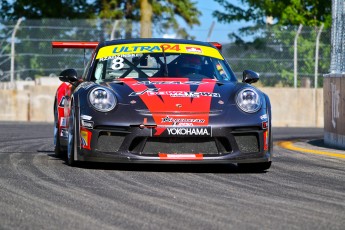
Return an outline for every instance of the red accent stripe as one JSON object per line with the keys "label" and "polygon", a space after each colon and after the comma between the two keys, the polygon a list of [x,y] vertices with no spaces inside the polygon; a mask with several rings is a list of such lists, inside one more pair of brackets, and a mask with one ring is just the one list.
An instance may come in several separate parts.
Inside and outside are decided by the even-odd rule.
{"label": "red accent stripe", "polygon": [[263,134],[264,140],[264,150],[268,150],[268,130],[264,130]]}
{"label": "red accent stripe", "polygon": [[203,160],[203,154],[173,154],[159,153],[159,156],[160,160]]}
{"label": "red accent stripe", "polygon": [[[165,118],[167,113],[171,113],[168,117],[175,118],[181,118],[181,115],[174,115],[174,111],[185,112],[191,112],[191,115],[183,115],[182,119],[190,117],[194,119],[199,119],[206,120],[201,124],[194,124],[196,125],[203,126],[208,125],[209,121],[209,114],[212,98],[213,97],[207,96],[200,96],[199,98],[183,97],[172,97],[169,95],[149,95],[146,93],[139,96],[153,115],[156,125],[160,126],[167,126],[172,124],[162,122],[163,118]],[[192,87],[188,84],[155,84],[155,88],[158,88],[160,92],[169,91],[179,91],[190,92]],[[209,79],[204,79],[197,89],[196,92],[202,92],[213,93],[216,82]],[[135,92],[141,92],[147,90],[148,86],[140,84],[136,84],[137,82],[135,79],[130,81],[123,81]],[[164,79],[164,81],[172,81],[186,82],[190,80],[187,78],[176,78],[174,79]],[[182,105],[182,108],[177,108],[176,105],[177,103]],[[159,81],[162,79],[153,79],[151,81]]]}
{"label": "red accent stripe", "polygon": [[90,42],[72,41],[61,42],[57,41],[54,41],[50,44],[52,44],[52,48],[69,48],[86,49],[95,49],[99,43],[100,42]]}

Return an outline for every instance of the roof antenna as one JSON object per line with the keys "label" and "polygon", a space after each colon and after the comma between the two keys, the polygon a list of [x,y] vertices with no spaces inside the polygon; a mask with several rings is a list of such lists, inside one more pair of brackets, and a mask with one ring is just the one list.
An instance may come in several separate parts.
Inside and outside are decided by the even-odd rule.
{"label": "roof antenna", "polygon": [[164,76],[167,77],[168,75],[168,70],[166,58],[165,52],[164,45],[161,45],[162,51],[163,51],[164,63]]}

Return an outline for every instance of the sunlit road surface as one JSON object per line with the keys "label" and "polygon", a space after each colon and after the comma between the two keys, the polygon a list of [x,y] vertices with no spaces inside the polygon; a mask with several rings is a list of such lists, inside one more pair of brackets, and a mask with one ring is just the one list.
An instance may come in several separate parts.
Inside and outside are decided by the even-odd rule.
{"label": "sunlit road surface", "polygon": [[274,129],[275,153],[273,165],[268,171],[261,173],[247,173],[239,171],[236,165],[140,165],[118,164],[85,164],[80,167],[73,168],[66,165],[64,159],[56,158],[53,152],[53,125],[38,123],[7,123],[1,122],[0,130],[0,229],[176,229],[345,229],[345,159],[285,149],[277,145],[278,141],[286,140],[291,141],[304,138],[313,139],[322,138],[322,129],[304,129],[282,128]]}

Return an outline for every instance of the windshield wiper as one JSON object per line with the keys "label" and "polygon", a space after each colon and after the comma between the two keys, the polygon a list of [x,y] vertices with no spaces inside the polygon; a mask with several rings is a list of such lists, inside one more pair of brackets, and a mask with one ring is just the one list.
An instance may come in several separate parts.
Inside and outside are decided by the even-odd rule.
{"label": "windshield wiper", "polygon": [[161,47],[163,52],[164,62],[164,76],[167,77],[168,75],[168,68],[166,58],[164,47],[163,44]]}

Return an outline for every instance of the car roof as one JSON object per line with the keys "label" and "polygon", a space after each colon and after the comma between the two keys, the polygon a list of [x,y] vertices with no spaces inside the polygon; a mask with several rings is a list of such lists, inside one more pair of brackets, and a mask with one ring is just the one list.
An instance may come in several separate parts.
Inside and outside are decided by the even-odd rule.
{"label": "car roof", "polygon": [[159,38],[133,38],[129,39],[121,39],[108,41],[102,42],[99,45],[99,47],[107,46],[112,45],[122,44],[135,43],[165,43],[184,44],[189,44],[200,45],[205,46],[212,47],[214,46],[207,42],[198,41],[183,39],[177,39]]}

